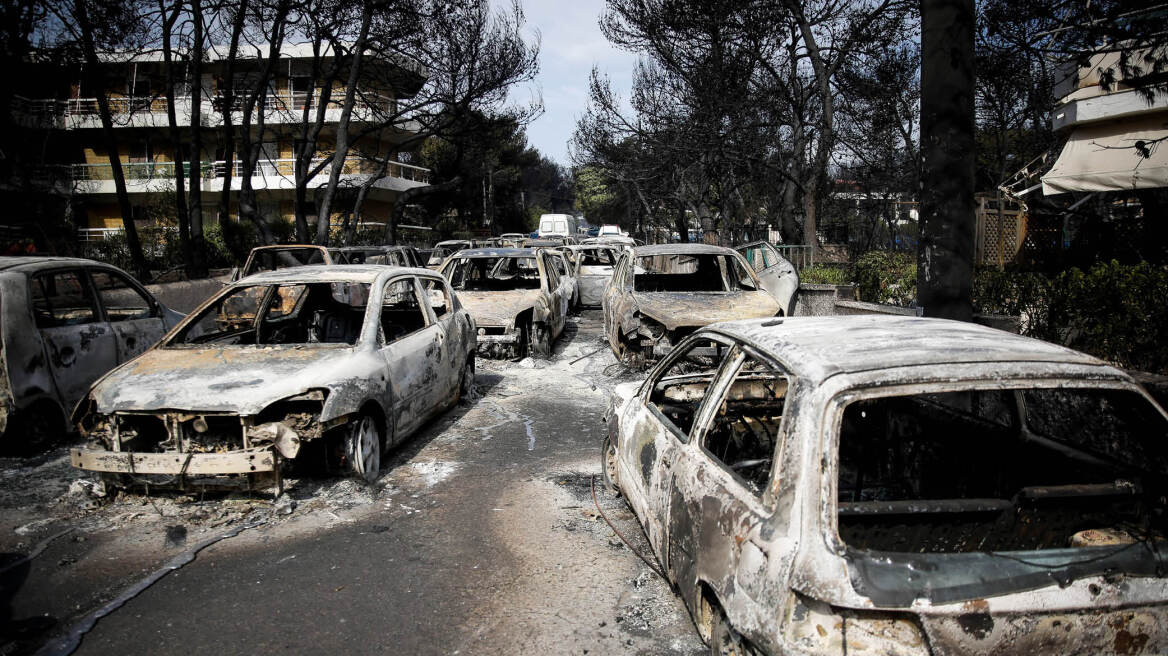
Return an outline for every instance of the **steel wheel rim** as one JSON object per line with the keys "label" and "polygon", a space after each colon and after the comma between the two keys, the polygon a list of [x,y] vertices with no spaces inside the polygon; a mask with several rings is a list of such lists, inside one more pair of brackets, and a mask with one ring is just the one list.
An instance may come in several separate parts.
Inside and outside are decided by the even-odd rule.
{"label": "steel wheel rim", "polygon": [[615,486],[616,480],[616,451],[615,444],[610,440],[607,445],[604,456],[604,462],[606,470],[606,474],[610,482]]}
{"label": "steel wheel rim", "polygon": [[359,429],[357,447],[360,470],[366,479],[371,479],[379,472],[379,448],[376,427],[371,417],[366,416],[362,419]]}

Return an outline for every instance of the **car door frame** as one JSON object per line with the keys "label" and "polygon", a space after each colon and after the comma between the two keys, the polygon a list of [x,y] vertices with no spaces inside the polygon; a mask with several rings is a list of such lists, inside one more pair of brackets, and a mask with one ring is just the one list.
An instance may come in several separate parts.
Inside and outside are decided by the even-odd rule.
{"label": "car door frame", "polygon": [[668,494],[672,486],[673,469],[680,452],[691,447],[693,428],[697,426],[727,363],[733,360],[736,354],[734,341],[721,335],[706,335],[705,339],[713,339],[728,348],[716,368],[705,396],[694,413],[694,422],[689,433],[682,435],[679,427],[673,424],[650,400],[653,389],[671,367],[701,339],[687,338],[657,364],[646,378],[630,406],[621,420],[622,434],[635,435],[651,432],[652,452],[646,453],[650,441],[618,440],[618,463],[639,463],[641,472],[625,469],[617,472],[623,486],[628,481],[638,481],[638,495],[627,495],[628,501],[641,518],[651,545],[660,562],[666,563],[668,550],[669,500]]}
{"label": "car door frame", "polygon": [[628,269],[631,265],[632,253],[626,250],[620,253],[611,275],[602,296],[602,307],[605,331],[614,347],[618,342],[617,335],[620,330],[620,322],[618,316],[618,309],[624,296],[624,290],[627,285],[626,281]]}
{"label": "car door frame", "polygon": [[[458,312],[454,292],[445,278],[439,274],[431,275],[416,274],[415,278],[419,292],[425,300],[427,319],[430,323],[439,327],[438,336],[442,353],[440,365],[452,373],[449,379],[450,385],[443,390],[440,385],[436,385],[437,407],[444,407],[448,405],[445,401],[453,398],[461,382],[461,375],[466,353],[464,331],[460,330]],[[441,286],[447,298],[447,310],[442,318],[437,316],[424,292],[424,283],[427,279]],[[443,377],[435,375],[436,379]]]}
{"label": "car door frame", "polygon": [[[27,279],[30,316],[33,315],[33,328],[37,331],[57,401],[65,418],[71,416],[74,406],[84,397],[93,383],[118,365],[117,339],[113,329],[105,318],[96,290],[85,266],[73,265],[39,270],[28,274]],[[47,276],[54,276],[63,273],[73,273],[81,284],[87,289],[91,300],[94,320],[86,323],[63,326],[41,327],[36,325],[32,290],[35,279]],[[108,366],[94,362],[87,365],[82,359],[85,352],[95,353],[91,359],[96,361],[104,351],[114,355]],[[73,359],[65,364],[63,352],[67,348],[73,351]],[[78,372],[99,370],[92,377]]]}
{"label": "car door frame", "polygon": [[[566,288],[566,282],[553,267],[548,260],[552,255],[547,249],[539,249],[536,255],[541,277],[541,288],[548,297],[549,317],[549,325],[552,340],[558,337],[566,324],[567,306],[569,301]],[[552,290],[551,283],[551,273],[556,274],[556,287]]]}
{"label": "car door frame", "polygon": [[[110,326],[115,336],[118,365],[136,357],[158,342],[169,330],[166,324],[165,313],[160,302],[132,277],[112,267],[90,266],[85,268],[102,317]],[[103,299],[94,279],[96,273],[103,273],[113,278],[120,279],[147,301],[151,311],[150,317],[120,321],[112,321]],[[131,354],[123,351],[123,327],[135,329],[150,340],[139,349],[136,344],[129,344],[126,348],[135,351]],[[142,325],[152,320],[157,321],[157,330],[149,330],[149,326]],[[123,324],[132,324],[124,327]]]}
{"label": "car door frame", "polygon": [[[785,576],[779,575],[778,568],[788,572],[797,550],[797,527],[778,515],[777,486],[782,479],[788,436],[792,435],[791,403],[799,381],[786,366],[749,345],[737,340],[732,366],[724,362],[691,431],[688,449],[675,464],[675,475],[671,478],[669,519],[666,538],[668,542],[666,570],[691,609],[700,609],[704,585],[712,592],[732,623],[741,626],[762,625],[747,619],[762,620],[774,610],[765,602],[775,600]],[[763,362],[787,380],[783,416],[778,429],[769,480],[761,495],[751,491],[736,473],[708,450],[706,439],[715,416],[748,358]],[[682,545],[692,545],[692,551],[687,554]]]}
{"label": "car door frame", "polygon": [[[402,272],[387,276],[381,284],[376,302],[369,305],[375,309],[376,324],[372,327],[374,348],[384,361],[388,374],[386,386],[390,402],[382,402],[390,421],[394,422],[393,431],[387,435],[387,447],[399,443],[420,426],[434,413],[435,383],[434,376],[426,375],[427,363],[431,360],[441,361],[441,345],[433,345],[441,329],[434,323],[431,311],[427,309],[428,302],[424,302],[416,274]],[[411,281],[420,312],[425,323],[423,327],[389,342],[382,327],[385,294],[389,287],[402,280]],[[410,387],[407,393],[403,393],[402,384]],[[408,379],[400,377],[407,372],[411,375]]]}

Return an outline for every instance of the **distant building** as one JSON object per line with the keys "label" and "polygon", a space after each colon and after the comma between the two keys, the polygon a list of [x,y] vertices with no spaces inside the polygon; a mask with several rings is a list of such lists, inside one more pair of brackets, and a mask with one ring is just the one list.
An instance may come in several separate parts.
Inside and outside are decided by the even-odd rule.
{"label": "distant building", "polygon": [[[96,238],[123,225],[95,97],[100,91],[108,95],[117,133],[118,150],[136,220],[144,226],[150,221],[151,209],[173,197],[174,171],[165,87],[165,65],[159,52],[106,55],[101,70],[55,70],[54,80],[68,80],[64,89],[35,84],[37,97],[12,96],[10,120],[52,149],[37,168],[44,184],[39,188],[69,197],[74,224],[83,228],[83,237]],[[351,147],[340,186],[355,189],[379,169],[378,160],[390,156],[385,176],[373,183],[359,218],[362,222],[384,223],[401,191],[429,184],[430,171],[400,161],[399,145],[417,134],[418,125],[400,121],[390,127],[369,130],[395,110],[400,99],[413,96],[424,82],[427,73],[411,61],[367,60],[350,122]],[[262,118],[257,111],[249,128],[261,154],[251,180],[260,214],[269,221],[293,219],[295,208],[294,150],[308,109],[308,122],[315,121],[322,80],[314,78],[311,48],[305,44],[283,47],[264,98]],[[216,222],[225,178],[223,115],[224,91],[231,82],[240,95],[255,87],[257,67],[267,64],[266,58],[238,60],[233,81],[227,81],[224,50],[212,49],[207,55],[199,81],[190,80],[184,63],[179,78],[185,80],[174,101],[178,125],[187,134],[191,133],[192,84],[199,84],[202,149],[199,153],[204,223]],[[316,162],[332,153],[345,95],[345,87],[334,84],[315,154]],[[229,219],[236,219],[242,168],[239,152],[240,131],[236,128],[232,179],[232,208]],[[308,182],[306,215],[315,222],[314,191],[328,181],[328,167]],[[337,197],[334,211],[341,214],[352,207],[352,195]],[[243,122],[242,100],[237,97],[232,117],[235,126]],[[20,170],[7,172],[10,187],[30,188],[26,181],[11,183]],[[184,170],[189,174],[191,153],[184,154]]]}

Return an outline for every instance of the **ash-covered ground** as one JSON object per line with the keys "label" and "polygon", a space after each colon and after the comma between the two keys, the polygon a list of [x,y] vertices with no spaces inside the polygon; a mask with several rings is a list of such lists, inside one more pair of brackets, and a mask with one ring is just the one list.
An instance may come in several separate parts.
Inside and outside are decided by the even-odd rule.
{"label": "ash-covered ground", "polygon": [[[551,360],[479,361],[475,397],[437,419],[388,456],[376,485],[327,476],[285,480],[285,494],[273,501],[271,493],[181,493],[159,490],[106,493],[70,465],[64,446],[32,459],[5,459],[0,465],[0,655],[33,652],[45,644],[63,645],[84,618],[184,554],[237,529],[240,533],[204,547],[195,557],[109,613],[81,638],[79,653],[168,653],[269,651],[450,654],[692,654],[704,650],[682,603],[606,524],[594,504],[592,480],[599,472],[602,418],[612,387],[634,377],[616,362],[603,341],[600,313],[590,310],[572,318]],[[644,535],[624,501],[607,493],[596,479],[595,493],[601,509],[638,551],[652,557]]]}

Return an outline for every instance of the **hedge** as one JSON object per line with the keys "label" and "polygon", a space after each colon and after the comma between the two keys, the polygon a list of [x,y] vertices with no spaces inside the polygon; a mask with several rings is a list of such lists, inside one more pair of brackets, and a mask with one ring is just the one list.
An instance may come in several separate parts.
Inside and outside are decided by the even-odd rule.
{"label": "hedge", "polygon": [[[1020,316],[1022,334],[1074,348],[1127,368],[1168,374],[1168,268],[1147,263],[1127,264],[1111,261],[1097,264],[1085,270],[1073,268],[1054,274],[977,269],[974,276],[972,296],[975,313]],[[801,281],[837,284],[856,283],[861,300],[905,307],[916,304],[916,270],[914,253],[872,251],[861,256],[850,268],[817,265],[801,272]]]}

